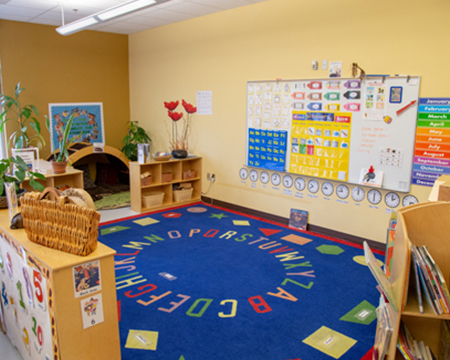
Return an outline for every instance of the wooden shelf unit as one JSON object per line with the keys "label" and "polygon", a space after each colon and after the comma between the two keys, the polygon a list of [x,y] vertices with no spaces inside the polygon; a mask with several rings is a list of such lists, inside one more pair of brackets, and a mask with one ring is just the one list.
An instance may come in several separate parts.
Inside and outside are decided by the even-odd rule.
{"label": "wooden shelf unit", "polygon": [[[167,161],[154,161],[147,163],[130,162],[130,184],[131,210],[141,213],[170,207],[176,205],[186,204],[201,200],[201,188],[202,160],[199,156],[194,158],[180,159],[174,159]],[[192,183],[193,191],[191,199],[179,202],[174,202],[173,189],[174,184]],[[164,193],[163,204],[150,207],[144,207],[142,201],[142,196],[155,191]],[[147,172],[151,173],[152,180],[150,185],[141,185],[141,174]],[[195,177],[190,179],[182,179],[183,172],[194,170],[196,173]],[[172,173],[172,181],[162,183],[162,173]]]}
{"label": "wooden shelf unit", "polygon": [[[84,189],[83,171],[75,169],[71,167],[67,167],[66,172],[62,174],[56,174],[50,173],[44,174],[46,180],[37,179],[37,181],[44,185],[46,187],[53,187],[58,188],[62,186],[66,186],[77,188]],[[28,191],[36,191],[29,184],[28,177],[21,183],[21,187],[25,188]]]}
{"label": "wooden shelf unit", "polygon": [[[3,301],[4,318],[8,337],[20,353],[24,360],[40,360],[44,359],[63,360],[95,360],[99,359],[120,360],[121,356],[114,262],[115,251],[99,242],[96,250],[87,256],[79,256],[56,250],[31,242],[23,229],[11,230],[8,210],[0,210],[0,256],[5,264],[4,269],[0,271],[0,281],[10,299],[7,305]],[[75,296],[74,276],[74,267],[96,261],[100,264],[100,287],[98,291],[78,297]],[[102,294],[103,321],[84,329],[83,324],[81,302],[91,297]],[[30,296],[26,289],[25,270],[28,274],[32,289],[33,307],[29,303]],[[38,338],[32,327],[41,328],[43,342],[41,350],[36,349]],[[16,285],[19,281],[23,284],[23,290],[20,295]],[[19,305],[22,298],[26,311]],[[11,269],[11,276],[7,270],[8,263]],[[41,275],[35,278],[32,274],[36,272]],[[11,297],[15,300],[16,305],[12,306]],[[41,282],[36,280],[42,278]]]}
{"label": "wooden shelf unit", "polygon": [[[443,273],[447,284],[449,284],[450,262],[450,235],[448,223],[450,216],[450,202],[431,202],[423,204],[412,205],[398,210],[398,214],[390,281],[394,295],[394,303],[400,311],[396,312],[388,305],[393,330],[386,354],[386,360],[400,360],[404,359],[397,347],[398,334],[401,320],[405,324],[415,339],[428,345],[435,355],[439,354],[441,334],[441,321],[450,319],[450,314],[437,315],[428,306],[422,315],[419,310],[417,296],[409,289],[408,272],[414,270],[410,267],[409,242],[419,247],[426,246]],[[403,305],[406,296],[407,302],[403,308]]]}

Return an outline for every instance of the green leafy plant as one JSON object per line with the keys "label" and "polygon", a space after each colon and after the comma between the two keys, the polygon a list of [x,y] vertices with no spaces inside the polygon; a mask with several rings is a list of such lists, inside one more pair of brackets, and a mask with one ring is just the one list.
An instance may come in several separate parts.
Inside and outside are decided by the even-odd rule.
{"label": "green leafy plant", "polygon": [[[67,122],[63,127],[63,135],[59,139],[59,148],[54,153],[54,161],[59,162],[63,162],[67,161],[70,155],[68,150],[73,143],[78,140],[82,138],[82,132],[74,137],[69,138],[70,132],[72,128],[75,114],[73,113]],[[50,120],[46,115],[46,124],[47,128],[50,128]]]}
{"label": "green leafy plant", "polygon": [[[41,127],[39,121],[34,116],[38,116],[38,109],[33,105],[28,105],[22,106],[20,100],[20,93],[26,89],[20,87],[20,81],[15,88],[14,98],[0,93],[0,104],[4,110],[0,115],[0,131],[3,133],[5,129],[5,125],[8,121],[12,120],[18,123],[20,129],[13,132],[8,141],[10,147],[12,144],[15,149],[22,149],[34,145],[40,147],[45,146],[45,141],[41,134]],[[30,126],[36,133],[30,137],[27,132]],[[7,117],[11,115],[13,117]]]}
{"label": "green leafy plant", "polygon": [[151,139],[143,128],[138,125],[138,121],[130,121],[126,123],[129,124],[129,127],[126,135],[122,141],[123,146],[121,150],[130,161],[137,161],[137,143],[151,143]]}
{"label": "green leafy plant", "polygon": [[[30,186],[34,189],[38,191],[43,191],[45,187],[40,183],[39,183],[37,179],[44,180],[46,179],[44,175],[37,172],[30,171],[27,165],[22,158],[18,157],[9,157],[11,158],[1,159],[0,162],[0,196],[5,196],[4,185],[6,183],[16,183],[16,185],[24,181],[26,177],[28,177]],[[15,165],[15,169],[14,173],[11,172],[12,165]]]}

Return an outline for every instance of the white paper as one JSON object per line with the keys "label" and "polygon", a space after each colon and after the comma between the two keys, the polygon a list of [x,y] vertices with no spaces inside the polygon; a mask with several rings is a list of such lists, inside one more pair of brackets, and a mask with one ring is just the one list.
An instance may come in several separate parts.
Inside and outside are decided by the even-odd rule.
{"label": "white paper", "polygon": [[198,91],[197,94],[197,114],[202,115],[212,115],[212,91]]}
{"label": "white paper", "polygon": [[91,262],[83,264],[78,265],[73,267],[73,279],[75,298],[81,297],[102,290],[101,280],[100,261],[96,260]]}
{"label": "white paper", "polygon": [[81,307],[83,326],[84,329],[91,327],[104,321],[104,317],[102,299],[102,293],[94,295],[81,300]]}

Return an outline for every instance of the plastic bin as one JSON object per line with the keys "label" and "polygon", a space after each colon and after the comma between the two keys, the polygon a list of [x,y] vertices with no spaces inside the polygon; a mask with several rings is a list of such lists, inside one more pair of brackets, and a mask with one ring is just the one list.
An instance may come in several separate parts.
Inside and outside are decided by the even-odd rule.
{"label": "plastic bin", "polygon": [[164,196],[164,192],[152,191],[154,192],[148,192],[142,195],[142,204],[144,208],[148,208],[162,205]]}

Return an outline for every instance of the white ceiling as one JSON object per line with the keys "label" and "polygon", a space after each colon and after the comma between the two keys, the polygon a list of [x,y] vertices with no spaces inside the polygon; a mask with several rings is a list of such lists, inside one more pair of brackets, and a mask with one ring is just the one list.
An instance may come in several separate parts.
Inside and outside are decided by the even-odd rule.
{"label": "white ceiling", "polygon": [[[157,27],[239,7],[248,5],[268,0],[169,0],[160,4],[91,27],[90,29],[106,32],[125,34],[130,34]],[[130,0],[0,0],[0,19],[58,26],[62,25],[61,3],[63,4],[65,24],[125,2]]]}

